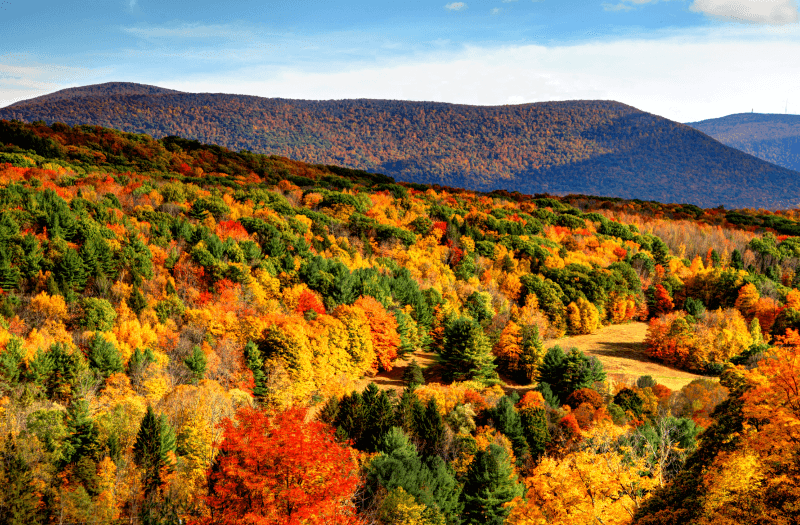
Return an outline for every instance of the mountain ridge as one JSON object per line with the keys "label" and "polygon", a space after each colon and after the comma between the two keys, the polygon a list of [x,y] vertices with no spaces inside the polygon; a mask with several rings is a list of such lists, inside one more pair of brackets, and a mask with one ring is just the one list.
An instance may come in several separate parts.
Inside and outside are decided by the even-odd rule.
{"label": "mountain ridge", "polygon": [[[200,94],[176,92],[153,87],[114,83],[66,90],[69,98],[42,97],[0,109],[0,118],[27,121],[63,122],[69,125],[92,124],[160,137],[175,135],[240,150],[279,155],[315,164],[331,164],[384,173],[400,180],[486,190],[502,189],[527,193],[579,193],[670,202],[685,202],[705,206],[788,208],[800,203],[800,174],[730,148],[692,127],[653,115],[616,101],[563,101],[501,106],[474,106],[459,104],[366,99],[315,101],[222,94]],[[153,88],[154,94],[138,93]]]}
{"label": "mountain ridge", "polygon": [[688,125],[703,132],[725,144],[767,161],[792,170],[800,170],[800,115],[740,113],[717,118],[688,123]]}

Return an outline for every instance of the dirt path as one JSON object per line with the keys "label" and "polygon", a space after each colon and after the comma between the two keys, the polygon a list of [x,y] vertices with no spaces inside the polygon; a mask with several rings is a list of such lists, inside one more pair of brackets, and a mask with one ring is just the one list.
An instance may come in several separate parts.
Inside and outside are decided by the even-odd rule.
{"label": "dirt path", "polygon": [[552,340],[545,343],[546,347],[560,346],[566,352],[574,346],[588,355],[596,356],[602,363],[608,375],[615,380],[630,383],[643,375],[650,375],[659,383],[673,390],[678,390],[693,380],[702,376],[669,367],[650,359],[646,354],[644,342],[647,330],[647,323],[638,322],[621,325],[614,325],[602,328],[593,334],[568,337],[557,340]]}

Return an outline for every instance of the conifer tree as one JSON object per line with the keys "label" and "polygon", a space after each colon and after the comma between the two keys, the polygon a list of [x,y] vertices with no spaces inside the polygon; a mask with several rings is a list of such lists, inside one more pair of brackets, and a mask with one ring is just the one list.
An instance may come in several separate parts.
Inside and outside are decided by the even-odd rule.
{"label": "conifer tree", "polygon": [[38,509],[41,504],[31,467],[25,460],[18,448],[14,438],[9,434],[6,438],[0,456],[0,506],[0,525],[37,525],[43,522]]}
{"label": "conifer tree", "polygon": [[190,371],[192,375],[192,380],[193,384],[197,384],[197,382],[203,379],[205,375],[207,366],[207,359],[200,346],[196,345],[192,348],[192,353],[184,359],[184,363]]}
{"label": "conifer tree", "polygon": [[128,305],[134,313],[139,314],[147,307],[147,301],[144,295],[138,286],[134,285],[130,296],[128,300]]}
{"label": "conifer tree", "polygon": [[456,379],[469,379],[488,380],[496,378],[494,359],[488,339],[480,326],[475,321],[468,317],[462,317],[453,320],[445,326],[443,345],[440,357],[446,367],[448,375]]}
{"label": "conifer tree", "polygon": [[168,452],[175,450],[176,440],[174,431],[163,414],[158,415],[153,411],[152,406],[148,406],[146,413],[141,423],[133,449],[134,463],[143,470],[143,479],[146,496],[156,493],[163,482],[162,474],[171,467],[167,456]]}
{"label": "conifer tree", "polygon": [[523,487],[518,481],[506,451],[498,445],[491,444],[486,449],[477,452],[468,470],[461,498],[464,506],[462,514],[462,523],[466,525],[502,525],[511,509],[503,508],[503,504],[523,495]]}
{"label": "conifer tree", "polygon": [[425,407],[424,412],[418,413],[415,417],[415,426],[416,434],[421,442],[421,453],[432,456],[439,454],[445,435],[445,425],[435,398],[431,397]]}
{"label": "conifer tree", "polygon": [[88,355],[90,364],[93,368],[97,369],[105,378],[114,373],[121,372],[124,370],[123,364],[118,350],[114,344],[105,340],[101,335],[95,335],[90,342]]}
{"label": "conifer tree", "polygon": [[508,396],[504,396],[500,400],[497,405],[492,411],[492,419],[494,420],[495,428],[505,435],[511,441],[516,458],[520,461],[528,454],[528,446],[526,438],[524,434],[522,424],[519,413],[516,410],[512,401]]}
{"label": "conifer tree", "polygon": [[81,291],[85,285],[87,278],[87,273],[82,259],[74,249],[68,248],[64,253],[56,266],[56,271],[57,279],[62,290],[66,293],[67,290],[77,291]]}
{"label": "conifer tree", "polygon": [[448,523],[456,523],[459,507],[459,497],[458,484],[451,470],[441,458],[437,456],[425,462],[419,455],[416,448],[399,428],[394,427],[385,435],[380,448],[382,453],[370,463],[367,478],[367,491],[373,495],[382,487],[389,491],[401,487]]}
{"label": "conifer tree", "polygon": [[417,387],[425,384],[425,380],[421,368],[415,358],[407,367],[403,375],[403,380],[407,388],[414,389]]}
{"label": "conifer tree", "polygon": [[245,365],[252,371],[254,379],[253,394],[257,399],[262,399],[267,394],[266,379],[263,369],[263,362],[260,351],[256,344],[249,340],[244,349]]}
{"label": "conifer tree", "polygon": [[68,464],[77,462],[84,457],[96,462],[101,459],[102,451],[98,429],[90,414],[88,402],[84,399],[75,399],[70,405],[67,411],[66,425],[68,434],[62,450],[62,468]]}

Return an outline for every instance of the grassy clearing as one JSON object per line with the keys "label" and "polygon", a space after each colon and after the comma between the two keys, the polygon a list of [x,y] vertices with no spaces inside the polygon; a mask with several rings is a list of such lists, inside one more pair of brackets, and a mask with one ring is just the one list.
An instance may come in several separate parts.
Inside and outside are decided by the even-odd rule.
{"label": "grassy clearing", "polygon": [[648,327],[647,323],[638,322],[628,324],[607,326],[590,335],[573,336],[546,342],[546,347],[559,346],[566,351],[575,346],[587,355],[597,357],[602,363],[609,377],[618,382],[634,383],[639,376],[650,375],[659,383],[673,390],[678,390],[693,380],[702,376],[670,367],[655,361],[647,356],[644,343]]}

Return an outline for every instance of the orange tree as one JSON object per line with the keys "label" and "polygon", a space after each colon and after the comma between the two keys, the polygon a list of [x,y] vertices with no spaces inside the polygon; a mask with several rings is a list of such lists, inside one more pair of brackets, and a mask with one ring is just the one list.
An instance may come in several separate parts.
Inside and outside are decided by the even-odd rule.
{"label": "orange tree", "polygon": [[342,525],[359,524],[351,500],[359,482],[356,466],[349,447],[336,442],[332,428],[320,422],[305,422],[305,409],[293,408],[272,416],[258,409],[244,407],[238,411],[234,421],[228,419],[223,422],[224,436],[217,459],[209,474],[208,515],[197,521],[197,525],[292,525],[304,523],[321,523]]}

